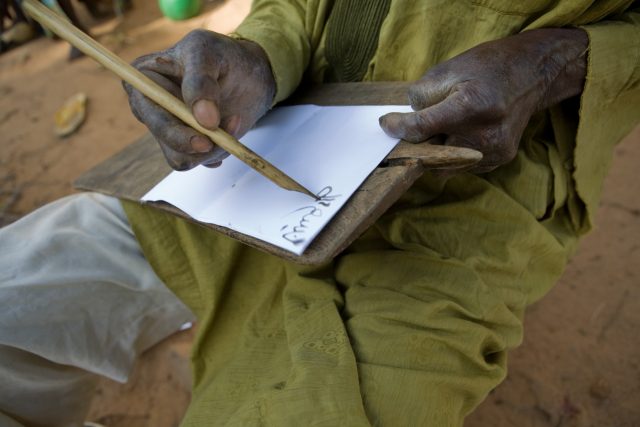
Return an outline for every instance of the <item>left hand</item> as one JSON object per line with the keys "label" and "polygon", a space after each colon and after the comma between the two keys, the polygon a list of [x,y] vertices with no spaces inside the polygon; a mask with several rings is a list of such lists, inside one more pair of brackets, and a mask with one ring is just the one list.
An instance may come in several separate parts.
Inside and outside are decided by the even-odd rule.
{"label": "left hand", "polygon": [[482,44],[432,68],[409,89],[409,97],[414,113],[390,113],[380,118],[380,123],[386,134],[412,142],[421,142],[438,135],[444,135],[444,144],[472,148],[483,153],[483,159],[469,171],[476,173],[488,172],[512,160],[516,155],[520,139],[529,120],[534,113],[580,93],[583,87],[586,71],[586,53],[588,42],[586,33],[579,29],[544,29],[530,31],[503,39]]}

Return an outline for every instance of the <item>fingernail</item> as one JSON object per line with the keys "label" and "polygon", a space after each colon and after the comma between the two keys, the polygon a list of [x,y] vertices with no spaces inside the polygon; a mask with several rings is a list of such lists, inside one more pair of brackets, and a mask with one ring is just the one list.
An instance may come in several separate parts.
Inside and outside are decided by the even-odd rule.
{"label": "fingernail", "polygon": [[226,128],[227,127],[226,131],[232,135],[237,136],[241,123],[240,117],[236,115],[234,115],[229,118]]}
{"label": "fingernail", "polygon": [[220,162],[221,162],[229,156],[229,153],[225,151],[219,147],[218,146],[215,154],[214,152],[214,154],[210,160],[211,163]]}
{"label": "fingernail", "polygon": [[204,164],[205,167],[210,168],[215,168],[219,167],[222,163],[222,161],[215,161],[210,163]]}
{"label": "fingernail", "polygon": [[214,128],[218,127],[219,123],[219,115],[218,110],[215,104],[209,100],[201,99],[194,103],[193,108],[193,112],[194,116],[199,123],[203,126],[207,128]]}
{"label": "fingernail", "polygon": [[173,64],[173,60],[171,58],[159,56],[155,60],[156,63],[161,64]]}
{"label": "fingernail", "polygon": [[381,127],[386,134],[391,137],[396,137],[396,132],[394,128],[393,117],[393,113],[389,113],[379,118],[379,123]]}
{"label": "fingernail", "polygon": [[190,138],[190,144],[192,148],[195,152],[201,153],[205,153],[209,152],[213,149],[214,145],[210,142],[208,138],[200,135],[195,135]]}

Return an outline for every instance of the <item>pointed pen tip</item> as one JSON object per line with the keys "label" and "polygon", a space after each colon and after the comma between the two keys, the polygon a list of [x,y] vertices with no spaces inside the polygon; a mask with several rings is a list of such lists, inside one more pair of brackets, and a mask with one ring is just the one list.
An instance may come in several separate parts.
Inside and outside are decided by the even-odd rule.
{"label": "pointed pen tip", "polygon": [[306,195],[312,198],[316,201],[320,201],[320,197],[309,190],[303,186],[299,184],[298,183],[295,187],[295,188],[290,189],[292,190]]}
{"label": "pointed pen tip", "polygon": [[303,193],[311,197],[316,201],[319,201],[320,199],[321,198],[307,189],[303,187],[302,187],[304,191],[300,191]]}
{"label": "pointed pen tip", "polygon": [[286,179],[286,185],[279,185],[283,188],[285,188],[291,191],[295,191],[306,195],[312,198],[317,201],[320,200],[320,197],[312,192],[308,189],[296,181],[289,177],[285,175]]}

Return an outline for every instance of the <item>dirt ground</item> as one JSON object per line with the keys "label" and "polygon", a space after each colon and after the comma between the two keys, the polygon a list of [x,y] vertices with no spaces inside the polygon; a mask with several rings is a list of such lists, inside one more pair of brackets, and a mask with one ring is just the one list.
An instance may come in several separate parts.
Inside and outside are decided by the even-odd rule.
{"label": "dirt ground", "polygon": [[[490,426],[558,427],[596,426],[607,427],[640,426],[640,286],[640,194],[635,179],[640,161],[640,130],[640,126],[615,150],[613,167],[606,183],[595,231],[586,238],[558,284],[544,299],[531,307],[527,314],[524,344],[510,355],[509,376],[468,419],[466,425],[471,427]],[[65,42],[40,39],[0,56],[0,224],[7,224],[45,203],[74,192],[71,183],[78,175],[115,153],[142,135],[146,131],[129,112],[126,97],[117,78],[90,59],[84,58],[72,63],[67,62],[68,46]],[[111,427],[176,427],[189,401],[190,376],[188,358],[193,332],[187,330],[165,341],[142,356],[128,384],[123,385],[107,380],[102,381],[93,402],[90,418]],[[207,4],[205,13],[191,20],[175,23],[162,18],[153,1],[137,0],[133,9],[120,24],[113,20],[93,22],[85,12],[81,14],[98,39],[129,61],[142,54],[169,46],[192,28],[207,28],[225,33],[231,31],[249,10],[249,0],[231,0]],[[53,116],[64,100],[78,92],[85,92],[89,99],[87,121],[77,132],[64,140],[53,135]]]}

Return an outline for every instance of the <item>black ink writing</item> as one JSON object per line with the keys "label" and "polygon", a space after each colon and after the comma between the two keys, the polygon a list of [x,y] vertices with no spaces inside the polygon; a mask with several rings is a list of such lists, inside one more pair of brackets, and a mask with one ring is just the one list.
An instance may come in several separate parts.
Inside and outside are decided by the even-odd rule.
{"label": "black ink writing", "polygon": [[332,202],[342,195],[331,194],[333,190],[331,186],[326,186],[316,194],[318,198],[312,205],[305,206],[297,209],[288,214],[287,217],[294,217],[294,222],[283,226],[280,230],[284,239],[297,246],[305,242],[308,236],[309,227],[314,219],[323,215],[323,209],[330,207]]}

